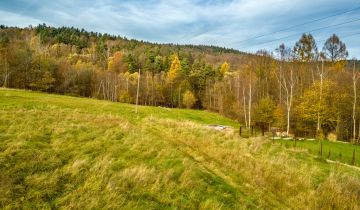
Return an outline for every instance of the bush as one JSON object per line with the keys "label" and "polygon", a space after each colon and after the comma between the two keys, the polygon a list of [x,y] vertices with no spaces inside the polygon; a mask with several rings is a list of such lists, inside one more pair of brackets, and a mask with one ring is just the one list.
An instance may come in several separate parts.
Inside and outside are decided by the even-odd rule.
{"label": "bush", "polygon": [[134,100],[133,99],[129,93],[130,92],[124,91],[122,91],[119,95],[118,100],[119,102],[126,103],[133,103]]}
{"label": "bush", "polygon": [[184,93],[183,98],[183,104],[187,107],[185,108],[190,108],[195,104],[197,100],[196,98],[191,91],[188,90]]}
{"label": "bush", "polygon": [[324,140],[324,134],[322,130],[323,129],[320,129],[316,131],[316,139],[323,140]]}

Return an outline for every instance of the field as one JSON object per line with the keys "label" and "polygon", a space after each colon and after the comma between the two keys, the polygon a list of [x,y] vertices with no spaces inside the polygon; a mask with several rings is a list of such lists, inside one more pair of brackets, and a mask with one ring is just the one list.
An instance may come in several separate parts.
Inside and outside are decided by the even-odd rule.
{"label": "field", "polygon": [[[290,147],[280,144],[272,144],[270,140],[259,138],[240,138],[237,133],[238,123],[217,114],[204,111],[169,109],[158,107],[139,107],[139,113],[135,114],[133,105],[18,90],[0,89],[0,208],[5,209],[157,209],[253,209],[257,208],[296,209],[360,209],[360,171],[338,164],[327,163],[321,159],[315,158],[303,149]],[[231,126],[236,130],[219,131],[206,127],[207,124],[219,124]]]}
{"label": "field", "polygon": [[[341,142],[336,142],[322,141],[323,146],[322,151],[323,152],[322,157],[330,160],[337,161],[347,164],[353,164],[353,152],[355,149],[355,160],[354,165],[356,166],[360,166],[360,146]],[[296,147],[303,148],[307,149],[309,152],[311,154],[320,156],[321,145],[320,141],[315,140],[313,141],[296,141]],[[294,141],[285,140],[281,140],[279,141],[287,146],[285,147],[293,147],[294,145]],[[279,140],[275,140],[278,142]]]}

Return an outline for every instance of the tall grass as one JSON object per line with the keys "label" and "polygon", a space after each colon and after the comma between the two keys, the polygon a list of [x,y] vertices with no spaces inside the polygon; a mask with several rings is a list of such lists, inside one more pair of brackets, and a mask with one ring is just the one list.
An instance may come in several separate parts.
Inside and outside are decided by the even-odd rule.
{"label": "tall grass", "polygon": [[[233,130],[218,132],[202,125],[211,119],[221,119],[216,123],[228,121],[214,115],[209,118],[206,112],[198,112],[163,114],[167,111],[156,107],[152,113],[142,106],[139,116],[135,116],[131,106],[93,100],[40,94],[33,97],[30,93],[2,90],[0,96],[0,208],[9,209],[49,209],[53,208],[72,209],[235,209],[271,208],[284,209],[288,208],[301,209],[360,209],[360,175],[357,171],[334,164],[330,164],[311,158],[306,151],[299,149],[288,149],[279,144],[271,145],[270,141],[259,138],[243,139]],[[193,120],[189,115],[201,119]]]}

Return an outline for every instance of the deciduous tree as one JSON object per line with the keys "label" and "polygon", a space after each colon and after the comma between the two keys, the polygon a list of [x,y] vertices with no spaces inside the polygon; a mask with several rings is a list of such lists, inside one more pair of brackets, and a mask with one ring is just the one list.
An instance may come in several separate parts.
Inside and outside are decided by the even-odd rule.
{"label": "deciduous tree", "polygon": [[348,53],[345,43],[342,42],[339,37],[335,34],[334,34],[328,38],[325,43],[323,49],[323,51],[326,57],[333,62],[334,62],[347,59]]}

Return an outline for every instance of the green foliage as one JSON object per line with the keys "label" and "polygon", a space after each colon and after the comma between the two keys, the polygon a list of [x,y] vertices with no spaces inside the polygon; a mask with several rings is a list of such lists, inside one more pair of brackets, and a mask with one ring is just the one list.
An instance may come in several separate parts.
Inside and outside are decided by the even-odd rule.
{"label": "green foliage", "polygon": [[275,112],[275,106],[273,100],[269,97],[267,97],[260,100],[257,105],[254,112],[255,116],[255,120],[257,123],[269,125],[274,122],[275,116],[274,110]]}
{"label": "green foliage", "polygon": [[[156,56],[154,51],[152,50],[147,50],[145,56],[146,56],[145,61],[144,67],[143,68],[145,71],[156,72],[155,67],[155,58]],[[157,67],[158,69],[158,66]]]}
{"label": "green foliage", "polygon": [[89,43],[89,36],[94,35],[82,30],[80,30],[72,27],[70,28],[66,27],[56,28],[49,27],[44,24],[42,25],[38,25],[36,28],[36,33],[39,34],[40,38],[43,43],[61,43],[68,44],[76,46],[80,49],[82,49],[88,47]]}
{"label": "green foliage", "polygon": [[293,50],[296,59],[303,62],[307,62],[316,61],[318,58],[318,51],[315,40],[311,34],[303,34],[298,42],[296,42],[296,43]]}
{"label": "green foliage", "polygon": [[159,55],[155,57],[154,62],[154,73],[161,73],[159,72],[163,71],[164,68],[162,67],[164,66],[163,61],[163,57]]}
{"label": "green foliage", "polygon": [[187,58],[183,58],[181,61],[181,73],[186,76],[189,76],[191,71],[191,69],[189,65],[188,59]]}
{"label": "green foliage", "polygon": [[192,67],[192,69],[190,73],[189,80],[191,87],[191,88],[197,96],[201,95],[205,89],[207,80],[212,78],[215,76],[215,72],[213,68],[209,65],[204,62],[196,61],[195,61]]}
{"label": "green foliage", "polygon": [[139,67],[137,63],[137,59],[135,58],[134,57],[132,54],[127,54],[124,59],[124,60],[127,64],[127,71],[129,71],[131,73],[137,72],[137,71]]}

